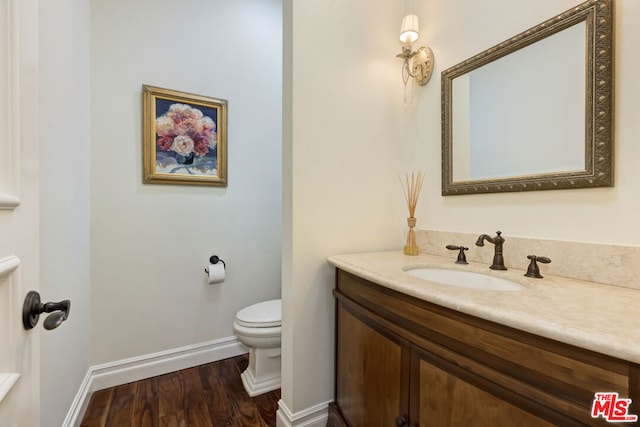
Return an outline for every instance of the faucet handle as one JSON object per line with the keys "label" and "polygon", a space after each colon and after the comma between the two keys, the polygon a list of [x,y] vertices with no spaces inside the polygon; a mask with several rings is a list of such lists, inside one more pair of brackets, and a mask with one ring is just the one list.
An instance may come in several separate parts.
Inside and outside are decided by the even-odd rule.
{"label": "faucet handle", "polygon": [[534,255],[528,255],[527,257],[530,261],[527,272],[523,275],[527,277],[538,278],[544,278],[540,273],[539,266],[538,268],[537,261],[545,264],[552,262],[550,261],[552,260],[546,257],[541,257]]}
{"label": "faucet handle", "polygon": [[446,248],[450,250],[459,250],[458,256],[456,261],[455,262],[455,263],[460,264],[468,264],[464,251],[468,250],[469,248],[468,247],[453,245],[447,245]]}

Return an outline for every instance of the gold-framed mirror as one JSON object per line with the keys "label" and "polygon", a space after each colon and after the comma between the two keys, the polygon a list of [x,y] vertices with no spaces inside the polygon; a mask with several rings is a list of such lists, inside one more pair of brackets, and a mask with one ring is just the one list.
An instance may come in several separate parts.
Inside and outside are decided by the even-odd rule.
{"label": "gold-framed mirror", "polygon": [[452,195],[613,186],[614,171],[613,162],[613,0],[589,0],[476,55],[442,72],[442,195]]}

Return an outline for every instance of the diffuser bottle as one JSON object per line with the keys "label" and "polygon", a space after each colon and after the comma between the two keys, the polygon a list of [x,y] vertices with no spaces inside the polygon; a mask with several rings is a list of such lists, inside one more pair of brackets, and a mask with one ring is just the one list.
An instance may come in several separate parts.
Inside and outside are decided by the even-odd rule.
{"label": "diffuser bottle", "polygon": [[404,246],[403,251],[405,255],[419,255],[419,250],[416,241],[414,228],[416,224],[415,211],[424,176],[421,172],[418,172],[417,176],[412,172],[410,180],[408,173],[406,176],[406,188],[404,183],[400,179],[409,212],[409,216],[407,220],[408,231],[406,233],[406,239],[404,239]]}

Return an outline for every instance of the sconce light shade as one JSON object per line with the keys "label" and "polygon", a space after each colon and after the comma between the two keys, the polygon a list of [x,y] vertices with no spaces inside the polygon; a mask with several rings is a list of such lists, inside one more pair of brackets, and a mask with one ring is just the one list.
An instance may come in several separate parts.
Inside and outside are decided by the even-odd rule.
{"label": "sconce light shade", "polygon": [[405,16],[402,22],[400,36],[400,41],[404,43],[411,43],[417,40],[419,36],[419,23],[417,15],[410,14]]}
{"label": "sconce light shade", "polygon": [[413,14],[404,16],[401,27],[400,40],[403,44],[401,53],[395,56],[403,60],[402,73],[402,78],[406,89],[409,78],[413,78],[416,84],[423,86],[427,84],[432,74],[434,62],[433,54],[430,48],[425,46],[419,47],[417,51],[413,50],[412,43],[418,39],[419,35],[419,30],[418,17]]}

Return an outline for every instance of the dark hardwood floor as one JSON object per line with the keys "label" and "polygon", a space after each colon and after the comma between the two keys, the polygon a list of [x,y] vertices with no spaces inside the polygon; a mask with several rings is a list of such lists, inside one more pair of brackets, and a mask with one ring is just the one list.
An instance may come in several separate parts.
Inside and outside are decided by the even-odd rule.
{"label": "dark hardwood floor", "polygon": [[107,389],[96,391],[92,396],[81,425],[83,427],[156,427],[166,427],[274,427],[277,403],[280,398],[280,389],[253,398],[249,397],[244,389],[239,375],[248,365],[248,354],[164,375]]}

